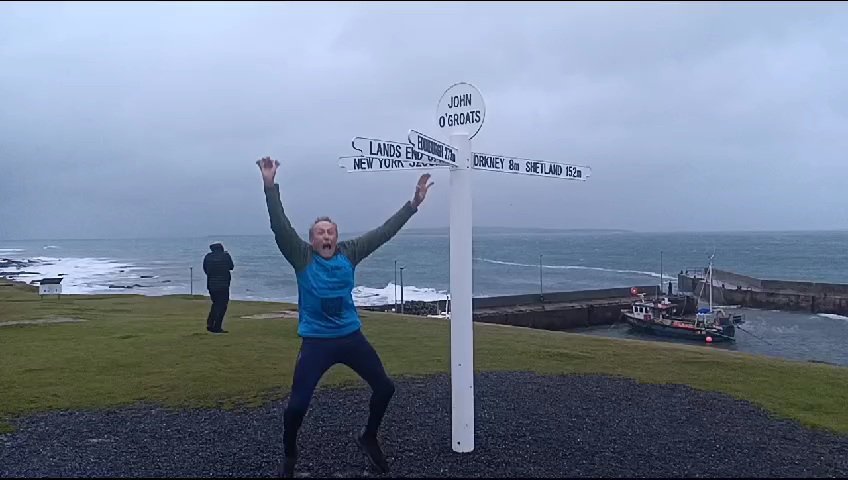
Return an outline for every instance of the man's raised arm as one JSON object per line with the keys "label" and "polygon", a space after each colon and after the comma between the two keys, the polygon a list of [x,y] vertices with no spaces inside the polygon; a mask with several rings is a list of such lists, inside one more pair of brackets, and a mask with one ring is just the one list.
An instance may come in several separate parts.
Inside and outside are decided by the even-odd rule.
{"label": "man's raised arm", "polygon": [[355,266],[398,233],[398,232],[416,212],[426,196],[427,190],[433,183],[427,183],[431,174],[424,174],[419,179],[413,200],[407,202],[382,225],[356,238],[340,243],[339,247],[351,261]]}
{"label": "man's raised arm", "polygon": [[275,183],[274,179],[279,162],[265,157],[257,162],[262,173],[266,203],[269,215],[271,228],[275,235],[275,239],[280,251],[297,272],[306,267],[311,253],[311,246],[301,239],[285,214],[280,198],[279,185]]}

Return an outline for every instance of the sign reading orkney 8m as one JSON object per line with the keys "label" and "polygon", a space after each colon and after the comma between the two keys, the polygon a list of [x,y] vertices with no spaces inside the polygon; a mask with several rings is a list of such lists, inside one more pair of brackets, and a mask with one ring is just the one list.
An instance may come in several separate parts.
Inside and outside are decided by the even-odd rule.
{"label": "sign reading orkney 8m", "polygon": [[473,138],[482,126],[485,116],[485,105],[481,93],[471,84],[460,82],[450,87],[443,93],[437,108],[437,122],[446,137],[459,133],[468,134],[469,138]]}
{"label": "sign reading orkney 8m", "polygon": [[579,166],[547,161],[535,160],[478,153],[473,153],[473,168],[476,169],[530,175],[579,180],[585,181],[591,174],[591,168],[587,166]]}

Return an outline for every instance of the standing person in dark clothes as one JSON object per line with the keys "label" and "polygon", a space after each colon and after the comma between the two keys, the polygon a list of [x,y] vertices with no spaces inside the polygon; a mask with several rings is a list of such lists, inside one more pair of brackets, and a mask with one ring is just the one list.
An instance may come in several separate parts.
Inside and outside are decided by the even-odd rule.
{"label": "standing person in dark clothes", "polygon": [[293,478],[297,455],[297,436],[317,384],[327,370],[337,363],[346,364],[370,385],[372,391],[367,426],[355,435],[355,441],[374,468],[383,473],[388,472],[388,466],[377,439],[377,432],[395,389],[377,353],[361,331],[361,322],[352,296],[355,268],[365,258],[395,235],[417,211],[432,183],[428,184],[429,174],[422,175],[418,181],[412,200],[408,201],[381,226],[357,238],[338,242],[337,225],[327,217],[319,217],[309,229],[309,244],[301,239],[286,217],[280,198],[279,186],[274,180],[279,162],[266,157],[257,162],[262,174],[266,204],[278,248],[295,270],[298,287],[298,333],[302,341],[293,376],[291,392],[284,414],[284,459],[277,474]]}
{"label": "standing person in dark clothes", "polygon": [[222,323],[228,306],[231,275],[230,271],[234,269],[232,258],[221,243],[217,242],[210,245],[210,252],[206,254],[203,263],[203,269],[207,277],[207,290],[209,291],[212,303],[207,320],[207,331],[214,333],[229,333],[222,329]]}

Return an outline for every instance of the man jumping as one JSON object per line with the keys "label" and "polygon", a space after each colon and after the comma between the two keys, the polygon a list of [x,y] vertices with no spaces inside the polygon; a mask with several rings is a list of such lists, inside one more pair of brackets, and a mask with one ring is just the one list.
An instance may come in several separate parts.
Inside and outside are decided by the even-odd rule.
{"label": "man jumping", "polygon": [[319,217],[309,229],[309,244],[300,238],[285,215],[275,177],[279,162],[265,157],[258,161],[264,184],[264,189],[271,227],[279,250],[295,270],[298,287],[298,334],[302,341],[293,376],[291,392],[284,414],[284,460],[278,473],[285,477],[293,477],[297,456],[296,438],[316,387],[325,372],[338,362],[347,365],[369,384],[372,391],[367,425],[354,438],[374,468],[383,473],[388,473],[388,466],[377,439],[377,432],[396,387],[387,375],[378,355],[361,331],[361,322],[352,296],[355,268],[361,261],[394,236],[416,212],[433,183],[428,184],[429,174],[420,176],[412,200],[407,202],[381,226],[357,238],[338,242],[338,226],[328,217]]}

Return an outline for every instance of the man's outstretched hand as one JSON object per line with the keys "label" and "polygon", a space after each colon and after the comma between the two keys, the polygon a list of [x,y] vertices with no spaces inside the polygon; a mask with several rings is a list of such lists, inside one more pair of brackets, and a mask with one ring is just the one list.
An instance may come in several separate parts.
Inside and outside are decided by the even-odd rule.
{"label": "man's outstretched hand", "polygon": [[256,162],[260,169],[265,187],[272,187],[274,184],[276,172],[280,164],[278,160],[273,160],[269,157],[264,157]]}
{"label": "man's outstretched hand", "polygon": [[416,208],[423,202],[426,196],[428,189],[435,183],[433,182],[428,183],[431,176],[428,172],[425,174],[421,175],[416,186],[415,194],[412,201],[412,206]]}

